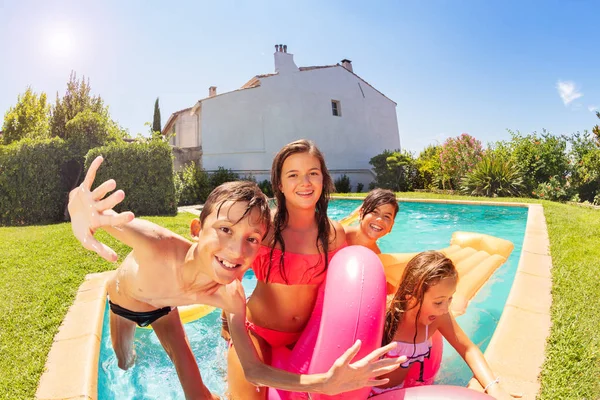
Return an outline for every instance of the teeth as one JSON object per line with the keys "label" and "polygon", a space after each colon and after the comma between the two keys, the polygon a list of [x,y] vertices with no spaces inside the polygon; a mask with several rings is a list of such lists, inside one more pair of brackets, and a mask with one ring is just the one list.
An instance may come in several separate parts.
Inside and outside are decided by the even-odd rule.
{"label": "teeth", "polygon": [[217,258],[218,261],[226,267],[229,268],[234,268],[238,266],[238,264],[234,264],[227,261],[223,259]]}
{"label": "teeth", "polygon": [[307,192],[296,192],[300,195],[309,195],[313,193],[314,192],[311,191]]}
{"label": "teeth", "polygon": [[382,231],[384,229],[378,226],[370,224],[372,225],[370,225],[371,229],[372,229],[378,232]]}

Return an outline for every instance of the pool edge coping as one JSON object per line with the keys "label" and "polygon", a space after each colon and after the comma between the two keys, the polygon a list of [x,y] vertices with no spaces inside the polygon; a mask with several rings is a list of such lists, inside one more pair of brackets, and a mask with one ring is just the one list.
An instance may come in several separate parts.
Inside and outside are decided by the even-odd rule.
{"label": "pool edge coping", "polygon": [[106,300],[106,284],[115,271],[87,274],[85,279],[78,289],[75,300],[69,309],[55,336],[36,390],[35,400],[84,399],[97,400],[98,367]]}
{"label": "pool edge coping", "polygon": [[[516,276],[500,319],[485,353],[486,359],[494,371],[502,377],[503,386],[510,392],[520,392],[527,398],[534,399],[540,389],[539,375],[545,356],[545,347],[551,324],[550,316],[551,294],[551,261],[547,228],[542,205],[538,204],[456,200],[422,199],[398,199],[398,201],[435,203],[527,207],[528,211],[525,234]],[[83,399],[97,400],[98,364],[106,299],[106,285],[114,270],[101,273],[88,274],[78,290],[76,298],[64,319],[50,349],[35,395],[36,400]],[[542,301],[531,297],[527,285],[532,279],[542,288],[535,293],[543,297]],[[537,329],[529,327],[528,335],[523,335],[522,320],[538,322]],[[480,391],[484,391],[476,380],[472,378],[467,387]],[[81,347],[83,357],[69,357],[77,347]],[[532,268],[528,262],[531,258],[543,260]],[[335,196],[336,199],[362,200],[362,198]],[[511,358],[506,356],[512,352]]]}
{"label": "pool edge coping", "polygon": [[[516,274],[502,314],[489,344],[484,354],[491,368],[500,378],[504,388],[511,393],[519,393],[526,399],[535,399],[539,392],[541,386],[539,378],[545,357],[546,345],[552,323],[550,314],[552,281],[551,275],[552,263],[549,240],[543,205],[539,204],[525,204],[528,208],[528,215],[522,249]],[[469,388],[484,392],[482,387],[474,377],[468,384]]]}

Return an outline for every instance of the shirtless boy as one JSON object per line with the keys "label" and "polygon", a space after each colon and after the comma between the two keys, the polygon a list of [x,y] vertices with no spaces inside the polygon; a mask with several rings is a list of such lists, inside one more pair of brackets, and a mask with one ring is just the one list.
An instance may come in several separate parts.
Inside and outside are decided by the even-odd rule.
{"label": "shirtless boy", "polygon": [[360,346],[359,341],[342,355],[326,374],[297,375],[269,367],[260,362],[245,328],[245,298],[239,281],[258,253],[260,244],[270,225],[270,213],[266,197],[253,182],[229,182],[218,187],[209,196],[200,217],[201,228],[197,242],[193,243],[182,237],[153,223],[135,218],[132,212],[116,213],[111,209],[125,198],[121,189],[104,199],[107,193],[116,188],[115,180],[110,180],[91,190],[97,170],[102,162],[102,157],[97,157],[92,163],[82,184],[70,193],[69,208],[74,234],[84,247],[97,253],[108,261],[117,261],[116,253],[93,237],[96,230],[101,228],[132,249],[109,282],[107,288],[110,304],[110,319],[111,337],[119,367],[126,370],[134,364],[135,358],[133,343],[136,324],[142,326],[151,325],[174,364],[187,399],[218,399],[204,385],[177,311],[177,305],[206,304],[221,308],[230,314],[232,339],[243,354],[240,358],[249,380],[258,385],[275,387],[286,390],[319,392],[333,394],[385,383],[388,379],[380,380],[374,378],[396,369],[401,359],[377,359],[390,350],[390,346],[376,350],[357,362],[351,363]]}

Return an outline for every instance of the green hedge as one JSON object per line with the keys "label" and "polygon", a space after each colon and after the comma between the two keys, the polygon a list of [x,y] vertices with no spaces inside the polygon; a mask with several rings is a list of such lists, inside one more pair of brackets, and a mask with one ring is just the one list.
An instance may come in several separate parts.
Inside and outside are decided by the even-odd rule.
{"label": "green hedge", "polygon": [[185,165],[182,170],[174,174],[175,189],[177,202],[178,205],[192,205],[204,203],[213,188],[210,183],[210,177],[208,173],[193,162],[192,163]]}
{"label": "green hedge", "polygon": [[40,224],[63,220],[68,191],[65,183],[61,176],[65,161],[69,159],[70,152],[66,143],[59,138],[41,140],[25,139],[6,146],[0,146],[0,225],[11,225]]}
{"label": "green hedge", "polygon": [[112,178],[117,182],[117,188],[125,191],[125,199],[114,209],[119,212],[127,210],[139,216],[144,215],[175,215],[177,211],[173,174],[172,154],[169,144],[156,140],[143,143],[119,143],[91,149],[86,156],[85,165],[86,172],[93,160],[100,154],[105,158],[97,174],[94,185],[96,187],[105,181]]}

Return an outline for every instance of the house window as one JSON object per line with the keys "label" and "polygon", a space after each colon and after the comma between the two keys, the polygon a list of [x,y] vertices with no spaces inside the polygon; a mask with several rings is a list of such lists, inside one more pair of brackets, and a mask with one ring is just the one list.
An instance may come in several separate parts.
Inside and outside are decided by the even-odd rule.
{"label": "house window", "polygon": [[331,101],[332,111],[332,115],[341,117],[341,108],[340,101],[334,100]]}

